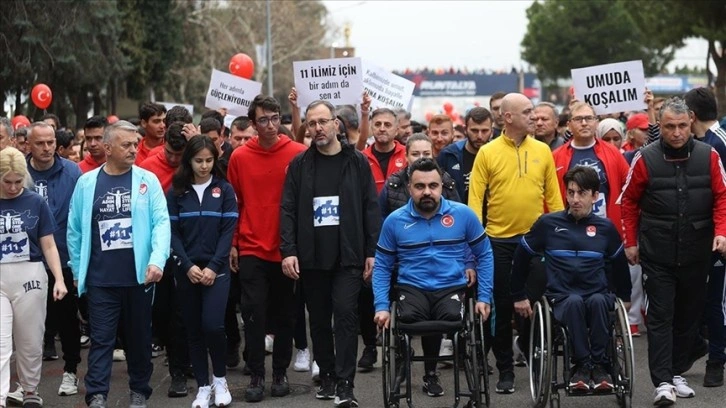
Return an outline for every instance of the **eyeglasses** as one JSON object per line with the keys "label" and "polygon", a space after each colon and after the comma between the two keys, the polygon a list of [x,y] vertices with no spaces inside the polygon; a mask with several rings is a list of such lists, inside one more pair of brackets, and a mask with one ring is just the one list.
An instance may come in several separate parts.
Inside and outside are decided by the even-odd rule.
{"label": "eyeglasses", "polygon": [[572,121],[576,123],[582,122],[583,120],[589,123],[593,122],[594,121],[597,119],[595,116],[575,116],[577,117],[572,117],[571,120]]}
{"label": "eyeglasses", "polygon": [[307,121],[306,124],[307,128],[313,130],[311,129],[316,129],[318,125],[319,125],[324,128],[327,124],[333,121],[334,119],[330,118],[332,119],[321,119],[317,121]]}
{"label": "eyeglasses", "polygon": [[280,122],[280,115],[276,115],[271,117],[263,116],[255,119],[255,122],[259,125],[265,127],[270,123],[274,125],[278,125]]}

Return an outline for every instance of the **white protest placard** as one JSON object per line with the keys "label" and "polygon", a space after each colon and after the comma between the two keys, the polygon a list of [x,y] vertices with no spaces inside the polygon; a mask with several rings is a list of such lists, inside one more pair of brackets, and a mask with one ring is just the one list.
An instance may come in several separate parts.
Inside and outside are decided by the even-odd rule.
{"label": "white protest placard", "polygon": [[392,109],[404,109],[409,110],[415,85],[414,83],[404,78],[394,74],[378,66],[367,61],[363,61],[363,85],[368,94],[371,98],[371,110],[384,107]]}
{"label": "white protest placard", "polygon": [[210,84],[206,96],[205,107],[210,109],[227,108],[228,115],[237,116],[246,116],[252,100],[261,93],[262,84],[258,82],[253,81],[214,69],[210,79]]}
{"label": "white protest placard", "polygon": [[187,104],[171,102],[156,102],[162,105],[168,110],[175,106],[180,106],[184,107],[193,117],[194,111],[194,106],[191,104]]}
{"label": "white protest placard", "polygon": [[301,61],[293,62],[294,80],[298,96],[297,101],[298,106],[302,108],[317,100],[325,100],[334,105],[359,104],[362,100],[363,88],[361,58],[339,58],[332,59]]}
{"label": "white protest placard", "polygon": [[638,60],[575,69],[571,69],[575,97],[579,100],[590,104],[598,115],[611,113],[646,109],[646,105],[644,101],[645,79],[642,61]]}

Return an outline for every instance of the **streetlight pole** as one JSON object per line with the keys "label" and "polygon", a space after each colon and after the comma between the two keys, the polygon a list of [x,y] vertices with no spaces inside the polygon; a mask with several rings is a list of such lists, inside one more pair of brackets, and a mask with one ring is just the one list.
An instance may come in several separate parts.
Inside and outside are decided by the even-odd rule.
{"label": "streetlight pole", "polygon": [[267,26],[266,33],[267,49],[268,87],[268,95],[272,96],[274,94],[273,81],[273,72],[272,53],[273,49],[271,31],[271,0],[266,0],[266,22]]}

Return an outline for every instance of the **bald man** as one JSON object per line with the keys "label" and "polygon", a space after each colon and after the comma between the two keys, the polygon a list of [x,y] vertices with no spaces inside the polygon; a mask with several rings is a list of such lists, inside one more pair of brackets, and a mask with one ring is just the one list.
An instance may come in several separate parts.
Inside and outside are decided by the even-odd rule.
{"label": "bald man", "polygon": [[[486,230],[492,245],[494,256],[494,301],[496,313],[494,338],[491,344],[497,363],[499,378],[495,389],[497,393],[509,394],[514,392],[513,352],[512,347],[512,320],[513,305],[510,283],[513,254],[522,236],[527,233],[535,220],[546,211],[563,211],[564,207],[559,190],[554,162],[549,146],[531,136],[535,129],[536,116],[532,102],[524,95],[517,93],[509,93],[502,100],[500,114],[504,124],[501,136],[480,148],[475,159],[470,179],[468,205],[486,225]],[[541,280],[544,274],[541,262],[537,262],[529,279]],[[482,219],[484,198],[486,197],[486,220]],[[528,324],[523,322],[519,329],[527,328]],[[545,282],[538,282],[537,286],[543,286]]]}

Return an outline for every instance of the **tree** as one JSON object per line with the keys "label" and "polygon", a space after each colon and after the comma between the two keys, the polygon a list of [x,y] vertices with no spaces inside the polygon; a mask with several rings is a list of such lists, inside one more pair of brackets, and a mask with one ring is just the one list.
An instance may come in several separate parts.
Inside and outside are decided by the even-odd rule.
{"label": "tree", "polygon": [[522,43],[522,58],[535,67],[541,79],[552,80],[570,77],[570,69],[631,60],[642,60],[647,76],[662,71],[666,64],[672,60],[676,47],[653,47],[628,12],[628,6],[623,2],[552,0],[542,2],[535,1],[527,10],[528,24],[526,33]]}
{"label": "tree", "polygon": [[709,43],[707,60],[712,59],[717,69],[717,73],[714,83],[714,89],[718,102],[720,118],[726,115],[726,22],[726,3],[721,0],[707,0],[695,2],[687,0],[673,0],[651,1],[638,0],[628,1],[630,13],[646,34],[649,39],[662,45],[672,44],[678,46],[682,45],[684,39],[691,37],[698,37],[706,39]]}

